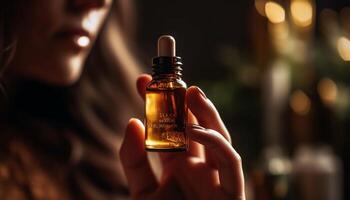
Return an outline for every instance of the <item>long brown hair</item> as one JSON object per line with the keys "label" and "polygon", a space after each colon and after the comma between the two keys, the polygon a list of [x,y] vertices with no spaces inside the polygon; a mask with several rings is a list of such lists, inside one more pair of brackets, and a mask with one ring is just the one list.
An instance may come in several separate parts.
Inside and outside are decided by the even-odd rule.
{"label": "long brown hair", "polygon": [[[134,55],[133,38],[125,37],[133,35],[134,27],[130,20],[132,16],[124,17],[132,12],[132,1],[120,1],[113,2],[119,5],[113,5],[112,10],[87,60],[84,71],[79,81],[70,87],[55,87],[32,81],[17,84],[15,93],[5,86],[5,92],[9,97],[2,101],[0,106],[5,106],[1,114],[0,145],[10,146],[1,153],[0,157],[16,154],[20,151],[31,151],[40,162],[39,167],[52,173],[58,169],[64,172],[64,181],[74,198],[93,199],[112,199],[128,194],[118,157],[118,151],[123,135],[125,125],[129,117],[140,114],[140,100],[134,88],[136,77],[140,72],[139,65]],[[1,1],[0,34],[0,68],[5,70],[7,65],[11,60],[11,56],[15,51],[15,27],[11,27],[15,18],[12,14],[16,7],[15,1]],[[25,183],[29,189],[23,189],[31,198],[36,199],[37,195],[35,186]],[[20,145],[15,141],[16,147],[13,151],[13,140],[24,141],[25,148],[18,150]],[[30,165],[26,168],[31,168],[31,162],[20,162]],[[30,169],[26,175],[31,177]]]}

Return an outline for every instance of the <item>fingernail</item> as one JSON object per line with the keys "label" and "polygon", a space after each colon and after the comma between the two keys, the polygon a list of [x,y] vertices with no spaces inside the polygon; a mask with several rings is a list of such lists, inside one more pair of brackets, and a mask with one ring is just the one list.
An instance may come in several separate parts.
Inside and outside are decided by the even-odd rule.
{"label": "fingernail", "polygon": [[134,120],[135,120],[137,119],[133,117],[129,119],[128,123],[129,123]]}
{"label": "fingernail", "polygon": [[204,99],[208,99],[207,98],[204,92],[198,87],[196,87],[198,91]]}

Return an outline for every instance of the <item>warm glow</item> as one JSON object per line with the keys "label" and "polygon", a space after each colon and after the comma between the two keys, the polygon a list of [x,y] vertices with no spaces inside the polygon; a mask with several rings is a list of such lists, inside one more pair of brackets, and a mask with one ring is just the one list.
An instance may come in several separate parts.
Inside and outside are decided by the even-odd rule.
{"label": "warm glow", "polygon": [[270,2],[272,1],[265,3],[265,11],[266,15],[270,22],[275,23],[280,23],[284,21],[285,19],[285,11],[282,6],[275,2]]}
{"label": "warm glow", "polygon": [[260,15],[265,16],[265,8],[266,0],[255,0],[255,7],[257,11]]}
{"label": "warm glow", "polygon": [[293,0],[291,3],[291,13],[293,21],[297,26],[304,27],[311,25],[313,16],[313,8],[310,1],[306,0]]}
{"label": "warm glow", "polygon": [[285,22],[282,23],[277,24],[270,26],[269,27],[269,32],[270,30],[271,34],[273,34],[276,39],[281,40],[287,40],[289,37],[289,28],[287,23]]}
{"label": "warm glow", "polygon": [[89,45],[90,44],[90,40],[89,37],[85,36],[82,36],[77,39],[77,44],[82,47],[85,47]]}
{"label": "warm glow", "polygon": [[338,92],[336,84],[332,80],[328,78],[324,78],[318,83],[318,87],[317,88],[321,98],[324,103],[328,105],[331,105],[335,103],[337,96],[337,92]]}
{"label": "warm glow", "polygon": [[289,52],[291,46],[289,41],[291,40],[289,27],[286,21],[284,21],[284,22],[276,24],[268,24],[268,30],[270,34],[271,38],[272,45],[273,45],[277,52],[283,54],[288,53],[288,50]]}
{"label": "warm glow", "polygon": [[304,115],[308,113],[310,109],[311,105],[311,102],[309,98],[303,91],[299,90],[298,90],[294,92],[293,93],[290,99],[290,105],[293,111],[298,114],[300,115]]}
{"label": "warm glow", "polygon": [[350,61],[350,40],[345,37],[340,37],[338,40],[337,44],[337,48],[340,55],[342,59],[346,61]]}

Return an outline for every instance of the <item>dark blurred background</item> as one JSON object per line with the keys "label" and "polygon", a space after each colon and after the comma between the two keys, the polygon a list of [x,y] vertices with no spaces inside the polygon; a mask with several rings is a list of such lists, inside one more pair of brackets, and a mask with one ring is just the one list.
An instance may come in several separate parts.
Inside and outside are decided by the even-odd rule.
{"label": "dark blurred background", "polygon": [[234,146],[242,156],[245,170],[248,199],[350,199],[350,150],[349,146],[350,134],[350,73],[350,0],[283,0],[273,1],[261,0],[249,1],[245,0],[187,1],[183,0],[171,1],[158,0],[146,1],[137,0],[135,4],[137,13],[137,41],[141,49],[140,56],[148,67],[145,71],[150,72],[151,58],[156,55],[156,41],[161,34],[171,34],[177,39],[177,54],[183,58],[184,66],[184,79],[190,85],[198,85],[204,90],[217,107],[232,135]]}

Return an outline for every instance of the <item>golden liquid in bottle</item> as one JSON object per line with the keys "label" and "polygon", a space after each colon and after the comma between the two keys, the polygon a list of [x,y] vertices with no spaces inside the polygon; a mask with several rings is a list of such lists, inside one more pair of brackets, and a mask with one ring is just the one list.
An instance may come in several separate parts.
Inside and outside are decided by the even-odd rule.
{"label": "golden liquid in bottle", "polygon": [[164,90],[146,89],[146,99],[145,101],[146,105],[145,109],[146,117],[146,139],[145,143],[147,151],[186,151],[188,142],[185,132],[185,127],[187,119],[187,108],[185,102],[186,88],[176,88],[174,89]]}

